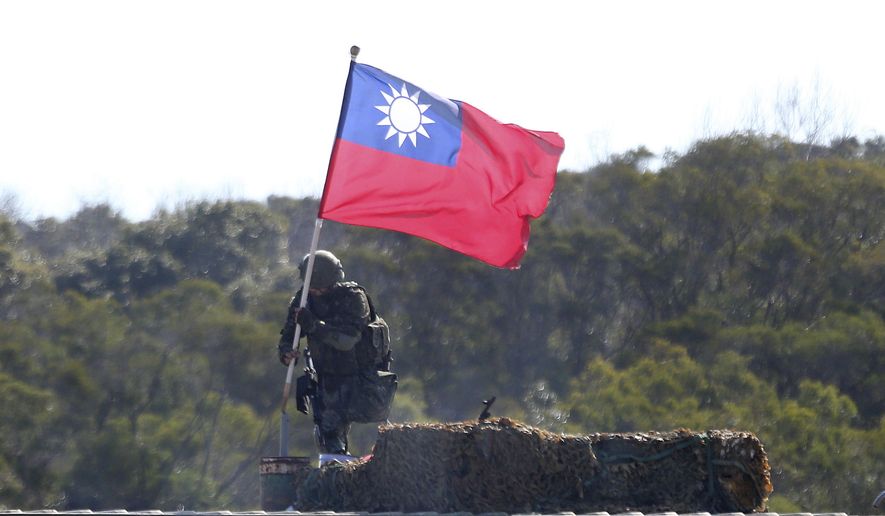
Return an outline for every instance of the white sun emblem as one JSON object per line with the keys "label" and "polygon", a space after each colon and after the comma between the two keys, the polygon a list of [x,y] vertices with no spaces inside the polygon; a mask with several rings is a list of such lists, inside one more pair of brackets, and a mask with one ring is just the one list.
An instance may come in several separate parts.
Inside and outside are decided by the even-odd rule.
{"label": "white sun emblem", "polygon": [[394,135],[398,135],[398,143],[401,147],[407,136],[414,147],[418,147],[416,133],[431,138],[424,128],[424,124],[434,124],[433,120],[424,115],[425,111],[429,108],[430,104],[419,104],[420,90],[416,90],[414,94],[410,96],[404,83],[399,93],[392,85],[388,85],[393,95],[389,95],[383,91],[381,91],[388,105],[374,106],[387,116],[376,124],[382,126],[390,126],[384,140],[391,138]]}

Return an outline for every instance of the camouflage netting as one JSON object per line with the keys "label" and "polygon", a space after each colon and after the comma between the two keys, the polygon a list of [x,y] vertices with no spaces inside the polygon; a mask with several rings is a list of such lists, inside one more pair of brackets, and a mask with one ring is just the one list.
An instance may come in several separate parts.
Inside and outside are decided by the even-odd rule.
{"label": "camouflage netting", "polygon": [[437,512],[587,512],[602,511],[749,512],[763,510],[771,489],[768,463],[760,442],[751,434],[726,431],[712,431],[701,434],[683,430],[668,433],[568,435],[555,434],[501,418],[479,423],[383,425],[371,460],[306,469],[296,474],[297,510]]}
{"label": "camouflage netting", "polygon": [[715,430],[699,433],[683,429],[667,433],[595,434],[589,436],[602,468],[600,476],[584,481],[588,495],[577,507],[591,507],[610,512],[619,512],[633,510],[644,512],[708,512],[712,513],[764,511],[771,491],[770,470],[766,454],[759,440],[752,433]]}

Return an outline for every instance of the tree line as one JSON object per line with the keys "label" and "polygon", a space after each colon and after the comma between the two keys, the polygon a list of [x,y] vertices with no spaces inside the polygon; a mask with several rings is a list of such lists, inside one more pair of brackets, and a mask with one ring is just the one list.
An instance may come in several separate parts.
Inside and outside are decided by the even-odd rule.
{"label": "tree line", "polygon": [[[560,172],[547,214],[533,223],[530,247],[519,271],[498,270],[417,238],[391,232],[325,223],[320,244],[341,257],[348,276],[366,286],[393,331],[394,369],[401,379],[392,421],[453,421],[476,418],[486,397],[497,396],[492,412],[556,431],[577,433],[726,428],[756,432],[766,447],[773,473],[772,511],[864,513],[885,482],[885,253],[880,245],[885,229],[885,138],[841,138],[826,146],[808,146],[777,136],[737,133],[696,142],[686,153],[663,156],[659,171],[646,168],[652,155],[642,147],[616,156],[584,172]],[[276,359],[276,343],[289,298],[298,287],[297,263],[308,248],[318,200],[271,197],[264,202],[202,201],[155,213],[148,221],[130,222],[108,205],[85,206],[68,219],[25,220],[7,209],[0,222],[0,508],[253,509],[258,506],[258,458],[276,454],[279,402],[285,372]],[[293,454],[313,454],[310,421],[293,417]],[[354,432],[358,452],[370,453],[375,431],[369,425]]]}

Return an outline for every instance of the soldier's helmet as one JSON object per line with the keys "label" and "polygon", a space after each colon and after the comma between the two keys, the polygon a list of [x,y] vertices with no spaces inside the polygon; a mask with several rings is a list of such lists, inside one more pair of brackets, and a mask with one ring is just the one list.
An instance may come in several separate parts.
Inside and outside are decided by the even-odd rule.
{"label": "soldier's helmet", "polygon": [[[318,250],[315,255],[310,288],[327,288],[344,279],[345,275],[341,262],[335,255],[328,251],[322,250]],[[303,282],[306,273],[309,256],[307,253],[303,258],[299,265],[300,278]]]}

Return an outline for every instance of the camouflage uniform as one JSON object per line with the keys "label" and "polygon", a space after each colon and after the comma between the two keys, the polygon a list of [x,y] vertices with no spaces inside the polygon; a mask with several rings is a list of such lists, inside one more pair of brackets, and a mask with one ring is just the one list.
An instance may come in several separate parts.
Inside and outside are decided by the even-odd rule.
{"label": "camouflage uniform", "polygon": [[[321,453],[346,453],[348,445],[347,436],[352,423],[348,411],[352,394],[356,388],[359,369],[355,348],[370,320],[369,302],[365,293],[356,283],[339,281],[333,284],[324,294],[317,296],[309,294],[307,308],[321,321],[314,330],[306,335],[313,362],[318,375],[318,388],[311,407],[315,424],[315,436]],[[290,303],[287,321],[281,332],[280,344],[291,346],[294,336],[296,314],[301,296],[300,290]]]}

